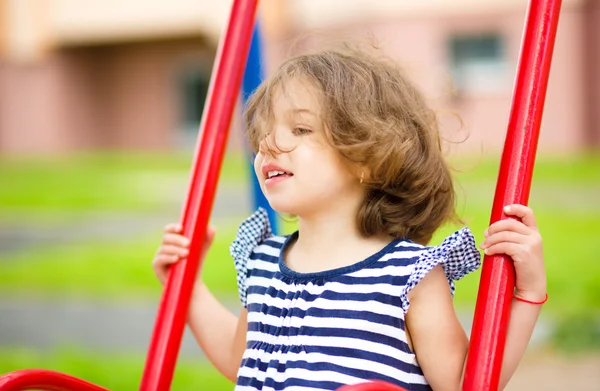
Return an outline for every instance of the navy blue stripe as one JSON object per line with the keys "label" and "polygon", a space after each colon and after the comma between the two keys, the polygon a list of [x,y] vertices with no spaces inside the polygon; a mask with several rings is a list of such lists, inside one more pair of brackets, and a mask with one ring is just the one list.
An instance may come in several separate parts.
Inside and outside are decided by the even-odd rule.
{"label": "navy blue stripe", "polygon": [[265,278],[268,279],[272,279],[275,275],[278,272],[270,271],[265,269],[261,269],[253,268],[252,271],[252,276]]}
{"label": "navy blue stripe", "polygon": [[[317,307],[311,307],[307,310],[303,310],[298,308],[282,308],[262,304],[250,304],[248,307],[249,312],[258,312],[267,315],[278,317],[282,317],[293,316],[299,318],[303,318],[309,316],[323,318],[357,319],[362,320],[366,320],[373,323],[386,325],[394,327],[399,327],[402,321],[401,318],[390,315],[384,315],[368,311],[364,311],[333,309],[325,309]],[[402,310],[398,309],[399,313]]]}
{"label": "navy blue stripe", "polygon": [[[401,287],[407,284],[410,274],[399,276],[386,275],[362,277],[358,276],[340,275],[335,277],[319,279],[320,280],[330,281],[347,285],[351,285],[360,284],[364,285],[381,284],[387,284],[398,287]],[[279,271],[275,271],[258,268],[252,268],[251,275],[257,277],[261,277],[267,279],[273,279],[277,274],[277,278],[287,282],[288,278],[282,275]]]}
{"label": "navy blue stripe", "polygon": [[281,249],[283,245],[284,242],[283,241],[281,242],[274,240],[273,237],[270,238],[261,243],[261,247],[263,245],[278,249]]}
{"label": "navy blue stripe", "polygon": [[331,347],[325,346],[305,345],[301,347],[293,345],[271,345],[261,341],[248,341],[247,348],[271,353],[275,351],[279,352],[283,355],[290,353],[297,353],[304,352],[308,354],[312,352],[330,356],[336,356],[358,358],[368,361],[377,362],[395,368],[406,373],[410,373],[422,375],[421,369],[417,366],[387,355],[362,350],[357,347]]}
{"label": "navy blue stripe", "polygon": [[408,274],[403,276],[393,276],[389,275],[373,277],[363,277],[343,275],[336,278],[332,281],[346,285],[361,285],[386,284],[400,288],[401,287],[407,284],[410,275]]}
{"label": "navy blue stripe", "polygon": [[379,292],[357,293],[344,293],[328,290],[323,291],[321,294],[311,294],[307,291],[291,292],[286,293],[286,292],[269,287],[265,287],[257,285],[250,285],[248,288],[248,294],[267,295],[273,298],[288,299],[292,299],[300,297],[307,302],[311,302],[320,297],[327,300],[344,301],[360,301],[358,302],[374,301],[398,307],[401,307],[400,291],[399,289],[398,296],[392,296]]}
{"label": "navy blue stripe", "polygon": [[334,337],[353,338],[351,339],[366,341],[383,344],[407,353],[411,352],[407,343],[399,339],[388,336],[388,335],[366,330],[336,328],[324,327],[313,327],[303,326],[299,327],[277,326],[268,325],[257,322],[248,322],[248,331],[261,332],[273,336],[281,336],[292,337],[301,336]]}
{"label": "navy blue stripe", "polygon": [[251,257],[250,255],[250,260],[258,260],[270,263],[277,264],[278,264],[278,256],[275,256],[264,253],[252,253]]}

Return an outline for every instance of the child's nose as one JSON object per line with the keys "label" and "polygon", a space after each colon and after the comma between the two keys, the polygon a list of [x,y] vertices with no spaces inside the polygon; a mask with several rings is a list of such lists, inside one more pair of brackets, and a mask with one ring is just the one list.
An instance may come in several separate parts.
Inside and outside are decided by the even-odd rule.
{"label": "child's nose", "polygon": [[269,134],[260,142],[259,147],[259,152],[265,155],[273,157],[277,154],[279,153],[278,148],[276,148],[276,142],[275,142],[273,137]]}
{"label": "child's nose", "polygon": [[259,151],[266,155],[273,157],[283,153],[290,152],[295,147],[289,142],[293,140],[286,139],[285,135],[279,134],[282,132],[272,132],[267,134],[265,138],[261,142],[259,146]]}

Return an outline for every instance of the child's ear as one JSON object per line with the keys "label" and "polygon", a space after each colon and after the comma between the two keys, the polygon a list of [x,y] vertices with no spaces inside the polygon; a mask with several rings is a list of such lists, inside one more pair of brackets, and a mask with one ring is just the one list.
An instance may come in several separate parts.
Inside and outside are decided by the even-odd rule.
{"label": "child's ear", "polygon": [[371,170],[364,166],[358,166],[353,169],[354,174],[357,178],[361,184],[365,183],[369,181],[371,177]]}

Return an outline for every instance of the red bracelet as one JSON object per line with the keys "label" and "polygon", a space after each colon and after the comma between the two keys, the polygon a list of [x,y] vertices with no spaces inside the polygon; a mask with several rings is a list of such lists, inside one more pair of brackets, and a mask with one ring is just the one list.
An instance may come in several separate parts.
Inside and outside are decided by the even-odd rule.
{"label": "red bracelet", "polygon": [[536,305],[540,305],[546,303],[548,300],[548,293],[546,293],[545,296],[544,300],[538,302],[527,300],[523,298],[517,296],[513,296],[516,300],[527,303]]}

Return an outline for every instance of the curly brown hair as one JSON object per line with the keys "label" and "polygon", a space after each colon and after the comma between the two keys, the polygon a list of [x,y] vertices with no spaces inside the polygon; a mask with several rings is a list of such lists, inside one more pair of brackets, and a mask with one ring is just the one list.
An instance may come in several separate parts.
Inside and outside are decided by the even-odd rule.
{"label": "curly brown hair", "polygon": [[357,225],[364,236],[386,234],[395,238],[409,238],[416,242],[426,244],[438,228],[448,221],[459,221],[455,212],[455,194],[451,172],[442,152],[437,116],[427,105],[424,97],[394,61],[360,51],[325,50],[315,53],[296,56],[285,61],[252,95],[248,101],[244,117],[250,143],[256,153],[265,135],[265,128],[272,113],[272,100],[276,88],[286,81],[299,77],[309,79],[320,92],[326,142],[337,151],[350,170],[367,173],[363,183],[367,187],[366,196],[357,216]]}

